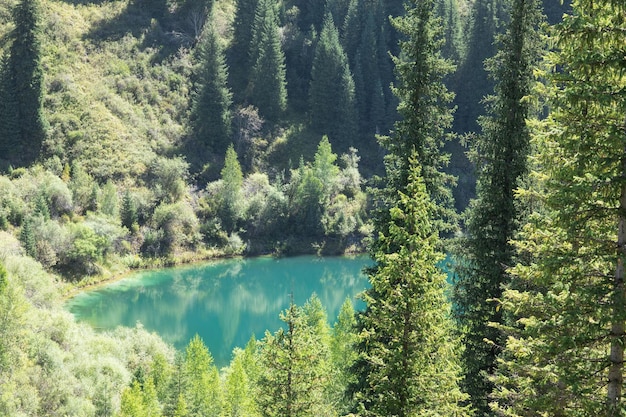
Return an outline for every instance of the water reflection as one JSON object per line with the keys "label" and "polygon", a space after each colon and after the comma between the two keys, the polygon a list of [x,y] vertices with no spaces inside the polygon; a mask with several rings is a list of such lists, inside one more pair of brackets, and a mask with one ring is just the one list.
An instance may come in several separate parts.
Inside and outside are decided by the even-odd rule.
{"label": "water reflection", "polygon": [[[274,331],[282,324],[277,315],[289,305],[290,294],[293,293],[295,302],[301,305],[315,292],[327,310],[330,320],[334,321],[346,297],[354,297],[366,287],[367,281],[361,271],[370,261],[366,256],[327,258],[303,257],[278,259],[261,258],[215,262],[199,266],[144,272],[101,289],[81,294],[68,302],[67,308],[80,320],[88,322],[97,329],[112,329],[119,325],[134,326],[139,320],[147,330],[155,331],[178,348],[183,348],[195,333],[199,333],[210,349],[218,365],[227,365],[234,346],[243,346],[252,334],[261,339],[266,329]],[[353,299],[358,308],[360,304]]]}

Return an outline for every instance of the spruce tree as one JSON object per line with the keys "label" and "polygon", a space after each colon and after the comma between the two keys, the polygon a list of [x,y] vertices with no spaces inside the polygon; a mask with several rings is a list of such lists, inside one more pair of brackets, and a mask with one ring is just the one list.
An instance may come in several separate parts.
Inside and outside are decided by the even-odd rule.
{"label": "spruce tree", "polygon": [[338,151],[343,152],[353,145],[356,135],[356,113],[354,83],[350,71],[347,58],[340,44],[338,32],[334,24],[331,13],[327,10],[319,40],[316,47],[311,74],[311,82],[309,92],[310,114],[313,128],[323,134],[327,135]]}
{"label": "spruce tree", "polygon": [[230,76],[231,84],[235,92],[235,96],[238,102],[242,99],[247,85],[247,78],[249,74],[250,64],[249,54],[253,35],[253,28],[258,0],[236,0],[236,6],[235,16],[233,24],[233,39],[228,54],[228,60],[230,71]]}
{"label": "spruce tree", "polygon": [[359,318],[359,357],[355,368],[360,379],[356,389],[357,414],[361,416],[464,416],[471,414],[460,404],[466,397],[458,387],[461,371],[459,361],[460,345],[453,335],[453,326],[450,303],[446,296],[446,275],[436,266],[444,257],[438,250],[438,232],[431,220],[435,214],[435,207],[428,196],[416,159],[411,159],[408,181],[405,192],[398,192],[398,203],[390,209],[389,224],[386,231],[381,233],[373,257],[377,266],[369,275],[371,287],[363,296],[368,308]]}
{"label": "spruce tree", "polygon": [[251,69],[247,93],[250,103],[258,108],[261,115],[267,120],[277,122],[282,114],[286,110],[287,100],[285,57],[281,46],[277,12],[277,5],[275,0],[259,0],[256,10],[254,24],[252,30],[252,39],[249,51]]}
{"label": "spruce tree", "polygon": [[495,381],[497,389],[497,411],[510,416],[542,415],[563,416],[622,416],[626,408],[623,395],[626,303],[624,268],[626,252],[626,169],[624,120],[626,112],[626,62],[623,55],[626,3],[614,0],[577,0],[572,3],[572,12],[556,27],[553,42],[556,48],[547,57],[548,71],[542,74],[548,81],[542,91],[547,94],[550,115],[538,124],[532,138],[533,154],[532,186],[520,190],[520,196],[531,201],[535,210],[524,227],[516,246],[531,262],[516,265],[512,272],[518,285],[503,294],[503,308],[518,320],[505,329],[510,332]]}
{"label": "spruce tree", "polygon": [[13,19],[15,26],[10,36],[11,44],[9,51],[9,56],[3,69],[2,80],[3,97],[10,101],[1,107],[0,121],[4,127],[0,133],[4,134],[2,148],[8,152],[8,160],[14,165],[27,165],[31,163],[39,156],[45,135],[46,125],[43,113],[43,69],[41,63],[40,21],[41,15],[39,0],[21,0],[15,7],[13,11]]}
{"label": "spruce tree", "polygon": [[197,146],[192,152],[200,153],[203,160],[201,164],[205,163],[210,153],[222,155],[231,141],[231,124],[232,120],[231,111],[232,98],[227,85],[228,76],[224,56],[212,17],[205,26],[198,50],[198,70],[196,76],[196,90],[192,102],[190,120]]}
{"label": "spruce tree", "polygon": [[504,342],[502,333],[489,323],[503,323],[502,311],[491,300],[501,298],[503,285],[509,282],[506,268],[512,266],[515,252],[510,240],[515,237],[521,217],[520,207],[515,200],[515,191],[520,181],[527,173],[527,159],[530,148],[530,133],[525,121],[531,116],[531,103],[527,98],[531,93],[534,69],[540,57],[540,43],[538,28],[542,20],[538,0],[516,0],[512,3],[510,24],[507,31],[500,39],[500,49],[496,56],[488,61],[488,68],[496,82],[495,95],[488,98],[487,116],[481,119],[483,132],[472,145],[472,158],[477,170],[477,197],[466,212],[466,235],[456,244],[457,260],[455,290],[453,298],[460,327],[464,330],[463,339],[465,346],[463,358],[464,372],[463,388],[469,393],[473,407],[481,416],[489,413],[489,395],[494,387],[486,378],[495,371],[497,355]]}
{"label": "spruce tree", "polygon": [[388,209],[396,204],[398,191],[406,192],[409,173],[409,157],[415,150],[421,168],[428,195],[435,205],[435,224],[439,231],[451,231],[454,227],[456,216],[453,209],[453,200],[450,187],[454,180],[451,176],[442,172],[448,161],[448,155],[442,152],[442,146],[447,137],[446,130],[450,127],[452,120],[452,110],[449,106],[454,94],[447,90],[443,80],[455,67],[441,56],[439,49],[442,45],[440,21],[434,17],[434,0],[421,1],[413,0],[407,6],[406,15],[392,20],[393,25],[404,37],[400,44],[401,52],[400,56],[394,58],[395,69],[398,79],[393,91],[400,101],[398,110],[401,120],[396,122],[393,136],[381,138],[381,143],[388,153],[385,158],[386,172],[386,188],[376,196],[380,209],[376,217],[378,231],[384,231],[388,223]]}

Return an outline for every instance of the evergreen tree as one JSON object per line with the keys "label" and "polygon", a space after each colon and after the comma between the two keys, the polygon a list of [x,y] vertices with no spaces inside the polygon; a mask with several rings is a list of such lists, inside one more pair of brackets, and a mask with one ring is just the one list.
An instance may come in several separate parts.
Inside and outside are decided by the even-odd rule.
{"label": "evergreen tree", "polygon": [[336,408],[340,415],[346,415],[354,405],[349,397],[344,395],[349,386],[356,382],[354,375],[351,371],[353,365],[357,358],[355,347],[357,340],[355,311],[350,298],[347,298],[342,305],[336,321],[332,329],[330,345],[331,365],[333,372],[332,389],[336,398],[335,397]]}
{"label": "evergreen tree", "polygon": [[242,193],[241,188],[243,184],[243,176],[236,152],[231,144],[226,151],[224,167],[221,172],[222,186],[223,186],[222,195],[222,201],[219,214],[226,231],[231,232],[235,230],[236,224],[241,215],[243,210]]}
{"label": "evergreen tree", "polygon": [[311,82],[309,92],[310,111],[313,128],[319,132],[328,136],[330,140],[340,152],[346,151],[354,142],[356,135],[356,115],[354,84],[350,71],[347,58],[340,44],[338,32],[334,24],[331,14],[327,10],[319,40],[316,47],[311,74]]}
{"label": "evergreen tree", "polygon": [[535,210],[524,228],[516,247],[530,262],[516,265],[512,272],[517,285],[503,294],[503,308],[518,320],[506,329],[510,332],[495,381],[498,399],[497,411],[510,416],[544,415],[561,416],[622,416],[626,408],[623,395],[626,300],[624,288],[624,262],[626,258],[626,171],[624,119],[626,112],[626,62],[623,55],[626,3],[613,0],[577,0],[572,3],[573,10],[556,28],[553,43],[557,49],[548,55],[547,86],[541,92],[547,93],[550,115],[538,124],[532,138],[533,154],[532,186],[523,188],[519,194],[533,203]]}
{"label": "evergreen tree", "polygon": [[28,217],[22,222],[22,226],[20,232],[19,238],[26,253],[28,255],[32,257],[36,257],[37,253],[36,241],[35,232],[33,229],[33,222],[32,218]]}
{"label": "evergreen tree", "polygon": [[513,195],[520,181],[527,173],[527,159],[530,148],[530,133],[525,121],[531,116],[531,101],[524,99],[530,95],[534,69],[540,56],[540,42],[538,28],[542,20],[538,0],[515,0],[512,5],[509,29],[500,39],[500,51],[488,63],[489,70],[496,81],[495,96],[488,98],[488,116],[481,119],[483,132],[472,146],[472,158],[477,170],[477,198],[467,211],[466,236],[460,239],[456,247],[457,251],[455,292],[453,298],[460,327],[464,329],[463,340],[465,347],[463,359],[465,378],[462,386],[470,395],[473,408],[482,415],[489,414],[489,396],[493,387],[486,377],[494,373],[497,355],[504,342],[502,333],[489,323],[503,323],[502,311],[491,300],[501,298],[503,285],[508,283],[506,268],[513,265],[514,249],[510,241],[515,237],[520,220],[520,209]]}
{"label": "evergreen tree", "polygon": [[244,91],[247,85],[247,79],[251,65],[249,57],[253,35],[253,29],[258,0],[236,0],[236,7],[235,16],[233,24],[233,39],[230,48],[228,52],[231,84],[233,87],[237,101],[241,100]]}
{"label": "evergreen tree", "polygon": [[450,231],[454,227],[455,219],[452,195],[449,187],[453,181],[452,177],[442,172],[448,160],[448,155],[444,154],[441,149],[452,120],[452,111],[449,106],[454,95],[445,88],[443,78],[455,68],[449,61],[441,57],[439,50],[442,43],[440,22],[434,18],[434,0],[419,1],[415,0],[408,5],[406,15],[392,20],[394,27],[406,37],[400,44],[402,54],[394,59],[398,81],[393,91],[400,100],[398,110],[402,119],[396,123],[393,136],[381,138],[381,143],[388,151],[385,161],[386,169],[386,189],[377,195],[378,205],[381,209],[376,216],[379,231],[384,231],[389,223],[388,209],[394,206],[397,200],[398,191],[405,192],[409,174],[409,157],[414,150],[421,166],[423,177],[429,197],[435,204],[435,225],[439,231]]}
{"label": "evergreen tree", "polygon": [[8,160],[14,165],[27,165],[33,162],[39,155],[45,135],[46,125],[43,113],[43,69],[41,63],[40,21],[41,15],[39,0],[21,0],[15,7],[13,11],[13,19],[15,26],[10,37],[12,43],[9,49],[9,55],[1,77],[2,81],[2,97],[10,101],[0,107],[0,123],[3,127],[1,131],[3,144],[0,148],[8,151]]}
{"label": "evergreen tree", "polygon": [[355,366],[359,378],[355,398],[358,403],[358,416],[469,416],[470,412],[459,404],[467,397],[458,388],[461,371],[458,356],[460,352],[458,341],[454,338],[450,304],[446,297],[446,276],[437,266],[444,256],[437,251],[438,233],[431,221],[435,208],[428,196],[416,160],[412,158],[406,192],[399,192],[398,204],[390,210],[390,219],[386,232],[381,233],[373,257],[378,267],[369,274],[371,288],[363,295],[368,307],[359,319],[359,358]]}
{"label": "evergreen tree", "polygon": [[120,215],[122,226],[126,227],[129,231],[133,231],[137,227],[138,217],[136,203],[134,199],[129,190],[126,191],[123,197],[121,210]]}
{"label": "evergreen tree", "polygon": [[267,120],[277,122],[279,118],[286,109],[287,99],[285,59],[281,46],[277,12],[275,0],[259,0],[255,14],[254,24],[252,30],[252,39],[249,51],[251,68],[247,93],[251,103],[258,108],[261,115]]}
{"label": "evergreen tree", "polygon": [[272,336],[268,331],[263,341],[261,360],[261,373],[258,385],[259,392],[258,397],[262,415],[267,416],[301,417],[331,415],[324,400],[324,390],[327,383],[326,366],[327,348],[323,344],[313,328],[307,322],[307,318],[302,309],[292,303],[290,307],[280,316],[288,328],[280,329]]}
{"label": "evergreen tree", "polygon": [[196,76],[196,90],[191,107],[190,121],[198,147],[191,151],[195,154],[199,151],[201,159],[200,165],[204,164],[208,158],[208,153],[223,154],[231,140],[231,94],[227,86],[227,70],[224,56],[212,18],[205,26],[204,32],[198,48],[198,55],[199,67]]}

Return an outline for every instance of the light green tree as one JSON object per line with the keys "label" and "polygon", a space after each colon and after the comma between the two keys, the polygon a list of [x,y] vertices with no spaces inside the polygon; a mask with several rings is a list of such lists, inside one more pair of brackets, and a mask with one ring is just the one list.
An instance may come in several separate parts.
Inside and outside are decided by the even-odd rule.
{"label": "light green tree", "polygon": [[223,415],[229,417],[251,417],[260,415],[258,409],[255,398],[251,381],[247,374],[246,363],[246,351],[238,349],[234,352],[232,360],[225,377],[224,388],[225,394]]}
{"label": "light green tree", "polygon": [[182,372],[183,380],[182,389],[187,410],[188,417],[214,416],[219,416],[222,409],[222,400],[218,370],[213,363],[213,359],[208,349],[197,334],[189,343],[185,351],[185,357],[182,368]]}
{"label": "light green tree", "polygon": [[238,220],[243,216],[243,198],[242,193],[243,175],[237,154],[234,149],[231,143],[226,152],[224,166],[221,172],[222,188],[220,208],[218,212],[224,228],[229,233],[235,231]]}
{"label": "light green tree", "polygon": [[547,71],[538,75],[547,78],[546,85],[538,87],[538,93],[547,95],[550,114],[543,121],[534,123],[531,184],[518,191],[521,197],[532,204],[534,210],[516,243],[517,249],[529,262],[521,262],[511,270],[516,284],[503,294],[502,306],[516,321],[504,329],[509,332],[495,384],[497,400],[493,405],[497,412],[509,416],[545,415],[560,416],[622,416],[626,408],[623,395],[626,304],[624,266],[626,258],[626,171],[624,118],[626,113],[626,62],[623,58],[626,4],[620,1],[602,0],[577,0],[572,2],[572,10],[555,29],[551,42],[556,48],[547,55]]}
{"label": "light green tree", "polygon": [[307,318],[302,309],[291,302],[290,307],[281,314],[281,319],[286,323],[287,329],[280,329],[273,335],[267,332],[262,342],[260,377],[257,384],[258,392],[257,396],[262,416],[270,417],[281,416],[288,417],[321,416],[332,415],[325,397],[326,375],[326,349],[313,328],[307,324]]}

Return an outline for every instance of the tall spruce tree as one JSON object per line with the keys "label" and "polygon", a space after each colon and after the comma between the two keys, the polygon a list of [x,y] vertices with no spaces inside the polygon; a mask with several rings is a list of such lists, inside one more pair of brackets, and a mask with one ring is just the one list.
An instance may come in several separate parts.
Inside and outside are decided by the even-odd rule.
{"label": "tall spruce tree", "polygon": [[434,17],[434,0],[419,1],[413,0],[407,5],[406,15],[392,20],[393,25],[404,37],[400,44],[401,55],[393,59],[398,80],[393,90],[400,101],[398,109],[401,119],[395,125],[395,130],[393,136],[381,138],[381,143],[388,151],[385,161],[386,169],[386,189],[377,196],[382,210],[377,214],[379,231],[384,231],[388,222],[388,208],[393,206],[397,200],[398,191],[406,192],[410,168],[409,156],[416,151],[428,194],[437,207],[435,211],[435,223],[439,231],[449,231],[454,227],[455,217],[450,186],[454,181],[452,177],[442,172],[449,158],[441,149],[447,137],[446,130],[450,127],[452,120],[452,110],[449,106],[454,94],[447,90],[443,80],[454,68],[451,62],[443,58],[440,53],[442,42],[440,21]]}
{"label": "tall spruce tree", "polygon": [[446,275],[436,266],[444,257],[438,250],[438,232],[431,220],[435,214],[435,207],[428,196],[416,159],[412,158],[409,166],[408,183],[404,192],[398,191],[398,203],[390,209],[389,224],[386,231],[380,234],[377,247],[373,255],[377,267],[369,276],[372,288],[365,292],[366,310],[360,317],[359,352],[356,368],[360,379],[355,397],[358,404],[357,414],[361,416],[466,416],[471,414],[461,403],[466,397],[458,387],[461,371],[459,360],[459,341],[454,337],[450,303],[446,296]]}
{"label": "tall spruce tree", "polygon": [[233,38],[228,53],[228,62],[230,70],[230,81],[235,94],[236,101],[242,101],[247,84],[247,79],[251,65],[249,54],[253,35],[252,33],[258,0],[237,0],[235,5],[236,9],[233,25]]}
{"label": "tall spruce tree", "polygon": [[277,12],[277,5],[275,0],[259,0],[256,10],[254,24],[252,30],[252,39],[249,52],[251,68],[247,93],[251,103],[258,108],[261,115],[268,121],[277,122],[282,114],[286,110],[287,98],[285,59],[281,45]]}
{"label": "tall spruce tree", "polygon": [[10,36],[11,45],[9,49],[9,55],[2,68],[1,82],[0,87],[3,91],[0,98],[8,100],[0,108],[0,149],[6,152],[4,158],[13,165],[27,165],[31,163],[39,156],[46,131],[46,124],[43,112],[43,69],[41,63],[41,33],[40,26],[41,14],[39,0],[22,0],[14,7],[13,14],[14,28]]}
{"label": "tall spruce tree", "polygon": [[512,271],[519,285],[503,294],[503,308],[519,319],[508,328],[510,332],[496,382],[498,400],[497,411],[509,416],[545,415],[560,416],[623,416],[626,409],[623,396],[626,305],[624,266],[626,259],[626,133],[625,129],[626,101],[626,63],[623,52],[626,39],[626,3],[615,0],[577,0],[572,2],[572,11],[556,28],[554,43],[556,50],[548,55],[547,89],[548,103],[551,113],[539,124],[533,137],[533,185],[520,190],[520,195],[531,199],[536,209],[525,226],[517,250],[527,253],[532,262],[517,265]]}
{"label": "tall spruce tree", "polygon": [[205,164],[209,153],[223,155],[231,141],[231,127],[232,117],[231,112],[232,96],[227,84],[228,74],[225,59],[215,27],[211,16],[203,31],[203,35],[199,44],[197,54],[199,63],[196,78],[196,89],[191,108],[190,122],[195,136],[196,146],[192,151],[201,158],[200,165]]}
{"label": "tall spruce tree", "polygon": [[489,414],[489,396],[493,387],[487,377],[495,371],[497,354],[504,342],[502,333],[489,323],[503,323],[502,311],[490,299],[501,298],[503,285],[509,281],[506,268],[512,266],[515,252],[510,242],[515,236],[520,219],[520,209],[514,194],[520,179],[527,174],[527,159],[530,148],[530,133],[525,121],[531,116],[531,101],[526,99],[530,94],[533,81],[533,71],[540,57],[541,44],[538,29],[542,19],[539,0],[513,0],[510,21],[507,33],[500,37],[500,50],[488,63],[488,68],[496,83],[494,96],[488,98],[487,116],[481,119],[482,133],[472,145],[471,155],[477,171],[477,197],[467,210],[466,234],[456,245],[456,279],[453,299],[465,346],[463,359],[464,375],[463,388],[470,394],[472,407],[481,415]]}
{"label": "tall spruce tree", "polygon": [[328,136],[330,140],[338,151],[344,152],[353,145],[356,135],[356,115],[354,83],[349,67],[348,61],[339,41],[339,35],[330,12],[326,11],[320,37],[316,47],[311,74],[311,80],[309,95],[311,122],[315,130]]}

